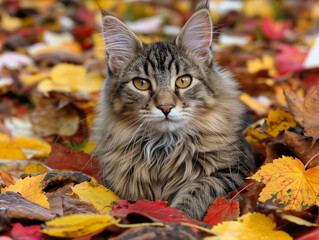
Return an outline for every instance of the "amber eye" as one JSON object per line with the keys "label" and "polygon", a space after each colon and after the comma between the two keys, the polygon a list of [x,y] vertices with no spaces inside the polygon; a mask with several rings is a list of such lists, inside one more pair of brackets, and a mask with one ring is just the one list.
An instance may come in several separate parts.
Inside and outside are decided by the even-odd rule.
{"label": "amber eye", "polygon": [[150,89],[151,84],[150,83],[148,80],[139,78],[135,78],[134,80],[133,78],[133,83],[136,88],[142,91],[146,91],[146,90]]}
{"label": "amber eye", "polygon": [[188,87],[191,83],[192,81],[192,77],[188,75],[183,75],[185,76],[182,76],[178,78],[177,78],[176,82],[176,86],[179,88],[184,88]]}

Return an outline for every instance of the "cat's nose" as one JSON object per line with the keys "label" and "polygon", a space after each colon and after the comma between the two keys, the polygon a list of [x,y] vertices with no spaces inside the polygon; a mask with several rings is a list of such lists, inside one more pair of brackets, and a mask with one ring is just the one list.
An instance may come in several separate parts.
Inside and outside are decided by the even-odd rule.
{"label": "cat's nose", "polygon": [[167,117],[171,110],[171,109],[175,107],[174,105],[168,105],[164,104],[166,105],[162,105],[156,106],[160,109],[161,109],[165,116]]}

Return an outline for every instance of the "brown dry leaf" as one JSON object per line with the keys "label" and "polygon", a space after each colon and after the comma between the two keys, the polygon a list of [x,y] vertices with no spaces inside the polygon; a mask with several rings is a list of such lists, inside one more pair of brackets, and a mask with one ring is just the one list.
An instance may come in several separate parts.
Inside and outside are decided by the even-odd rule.
{"label": "brown dry leaf", "polygon": [[283,110],[279,108],[275,111],[271,111],[266,119],[267,126],[266,133],[273,137],[277,137],[279,134],[279,133],[292,127],[296,127],[296,123],[292,114]]}
{"label": "brown dry leaf", "polygon": [[42,191],[42,183],[46,175],[47,174],[43,174],[31,177],[27,177],[23,179],[19,179],[14,185],[10,185],[9,187],[1,189],[1,193],[7,192],[8,191],[17,192],[19,193],[25,198],[46,208],[50,209],[49,202],[48,204],[47,198]]}
{"label": "brown dry leaf", "polygon": [[312,147],[319,137],[319,86],[315,87],[314,86],[306,96],[303,103],[303,112],[304,134],[309,137],[313,137],[312,145]]}
{"label": "brown dry leaf", "polygon": [[250,178],[262,183],[267,184],[260,194],[259,201],[263,202],[270,201],[275,205],[283,207],[284,209],[299,210],[297,211],[303,210],[313,205],[319,205],[319,168],[311,168],[306,170],[304,164],[298,159],[284,156],[281,158],[276,159],[271,163],[265,164]]}
{"label": "brown dry leaf", "polygon": [[99,210],[98,212],[95,207],[90,203],[78,199],[70,198],[72,197],[63,196],[62,199],[63,215],[65,216],[75,214],[99,214]]}
{"label": "brown dry leaf", "polygon": [[76,109],[70,105],[67,105],[60,109],[56,100],[52,99],[42,98],[37,99],[36,109],[32,112],[31,116],[31,120],[33,125],[34,130],[36,134],[42,137],[48,137],[54,135],[70,136],[74,135],[77,131],[79,127],[79,122],[80,118],[78,113]]}
{"label": "brown dry leaf", "polygon": [[[311,140],[310,140],[305,137],[293,132],[287,131],[286,132],[285,130],[284,141],[291,151],[305,164],[316,154],[319,152],[319,143],[316,143],[312,146]],[[308,166],[310,168],[315,167],[319,165],[319,157],[317,157],[311,161]]]}
{"label": "brown dry leaf", "polygon": [[4,193],[0,194],[0,203],[1,207],[5,209],[5,212],[8,217],[13,219],[26,220],[47,221],[51,220],[56,217],[55,216],[50,210],[39,205],[22,197],[19,193],[9,191]]}
{"label": "brown dry leaf", "polygon": [[174,239],[175,240],[199,240],[201,239],[198,234],[196,234],[193,230],[188,227],[183,226],[179,225],[171,225],[165,224],[165,228],[153,227],[135,227],[127,230],[116,238],[118,240],[130,240],[128,239],[136,240],[140,239],[155,240],[170,240]]}
{"label": "brown dry leaf", "polygon": [[299,96],[293,92],[288,92],[284,90],[284,94],[286,99],[289,111],[294,115],[294,119],[299,125],[299,126],[303,127],[303,99]]}

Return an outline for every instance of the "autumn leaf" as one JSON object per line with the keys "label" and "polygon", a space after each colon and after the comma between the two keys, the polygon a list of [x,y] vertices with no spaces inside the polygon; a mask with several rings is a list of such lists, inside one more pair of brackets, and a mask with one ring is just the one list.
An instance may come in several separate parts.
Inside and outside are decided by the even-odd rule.
{"label": "autumn leaf", "polygon": [[260,115],[265,114],[268,110],[269,109],[254,98],[245,93],[244,93],[240,95],[240,100],[249,107],[249,109],[253,110],[255,112]]}
{"label": "autumn leaf", "polygon": [[188,223],[197,224],[197,221],[188,217],[183,215],[181,211],[167,206],[167,202],[161,201],[156,201],[152,202],[145,200],[138,200],[135,204],[131,204],[124,200],[120,200],[115,203],[112,212],[112,214],[119,217],[124,218],[130,213],[138,213],[146,216],[152,219],[159,221],[173,223],[177,223],[184,222]]}
{"label": "autumn leaf", "polygon": [[111,207],[105,207],[107,206],[111,206],[113,202],[119,201],[119,197],[114,194],[111,190],[107,189],[102,185],[96,183],[88,182],[83,182],[79,184],[78,184],[71,188],[74,194],[81,200],[91,203],[100,213],[104,214],[110,211],[111,211]]}
{"label": "autumn leaf", "polygon": [[48,204],[47,198],[42,191],[42,182],[46,174],[43,174],[31,177],[27,177],[23,179],[19,179],[15,184],[5,188],[1,189],[1,193],[7,192],[8,191],[17,192],[19,193],[25,198],[46,208],[50,209],[49,202]]}
{"label": "autumn leaf", "polygon": [[280,206],[285,209],[290,209],[300,211],[305,209],[313,205],[319,205],[319,168],[311,168],[306,170],[304,164],[298,159],[284,156],[281,158],[276,159],[272,162],[265,165],[250,178],[262,183],[267,184],[260,194],[259,201],[263,202],[270,201],[275,205]]}
{"label": "autumn leaf", "polygon": [[56,237],[60,237],[73,238],[85,236],[102,230],[111,225],[118,223],[121,219],[116,219],[109,215],[102,215],[80,214],[73,214],[75,215],[64,216],[66,217],[57,218],[51,221],[46,222],[43,230],[42,228],[42,232],[48,235]]}
{"label": "autumn leaf", "polygon": [[277,22],[275,22],[272,18],[268,17],[267,17],[263,19],[260,26],[263,33],[269,40],[278,40],[282,39],[285,35],[286,31],[290,28],[290,24],[291,25],[289,21]]}
{"label": "autumn leaf", "polygon": [[11,185],[15,184],[15,183],[19,178],[13,174],[9,172],[0,171],[0,188],[3,187],[7,187]]}
{"label": "autumn leaf", "polygon": [[302,70],[304,67],[303,63],[306,58],[309,52],[300,50],[299,49],[291,46],[289,45],[283,44],[279,46],[280,52],[280,53],[275,56],[275,64],[280,74],[285,74],[297,72]]}
{"label": "autumn leaf", "polygon": [[271,111],[266,119],[267,129],[266,128],[266,133],[273,137],[275,137],[279,135],[279,133],[292,127],[296,127],[296,123],[294,120],[294,116],[290,113],[279,108],[275,111]]}
{"label": "autumn leaf", "polygon": [[36,240],[41,240],[45,237],[43,233],[41,233],[41,225],[38,225],[24,226],[20,223],[13,223],[12,225],[12,229],[4,234],[5,235],[9,237],[12,237],[12,239],[17,239]]}
{"label": "autumn leaf", "polygon": [[274,220],[271,216],[267,216],[263,214],[254,212],[256,213],[249,213],[240,217],[237,221],[233,221],[225,222],[216,226],[212,228],[211,232],[217,235],[217,237],[208,237],[203,240],[224,239],[240,240],[251,239],[261,239],[274,240],[278,239],[283,240],[292,240],[293,238],[286,233],[282,231],[275,230],[276,224]]}
{"label": "autumn leaf", "polygon": [[12,140],[11,143],[14,146],[24,150],[25,152],[33,157],[47,157],[51,151],[51,145],[44,141],[38,140],[40,139],[36,139],[25,137],[17,137]]}
{"label": "autumn leaf", "polygon": [[239,203],[236,201],[230,201],[230,202],[223,198],[217,197],[212,204],[208,209],[207,213],[203,220],[203,222],[204,222],[212,226],[213,226],[224,221],[229,221],[237,219],[239,216]]}
{"label": "autumn leaf", "polygon": [[10,143],[6,142],[0,142],[0,159],[15,160],[27,160],[27,158],[26,156],[21,149],[14,146]]}
{"label": "autumn leaf", "polygon": [[319,87],[317,86],[318,87],[313,87],[310,91],[306,96],[303,103],[303,112],[304,120],[303,118],[304,128],[304,135],[309,136],[307,137],[312,137],[312,147],[319,137]]}

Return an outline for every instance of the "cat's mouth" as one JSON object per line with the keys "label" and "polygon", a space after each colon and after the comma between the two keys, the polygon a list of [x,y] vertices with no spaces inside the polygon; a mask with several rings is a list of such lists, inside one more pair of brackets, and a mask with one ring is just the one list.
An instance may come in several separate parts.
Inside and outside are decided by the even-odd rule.
{"label": "cat's mouth", "polygon": [[186,124],[186,121],[183,119],[178,119],[164,118],[157,121],[155,121],[154,124],[154,128],[161,132],[172,132],[182,127]]}

